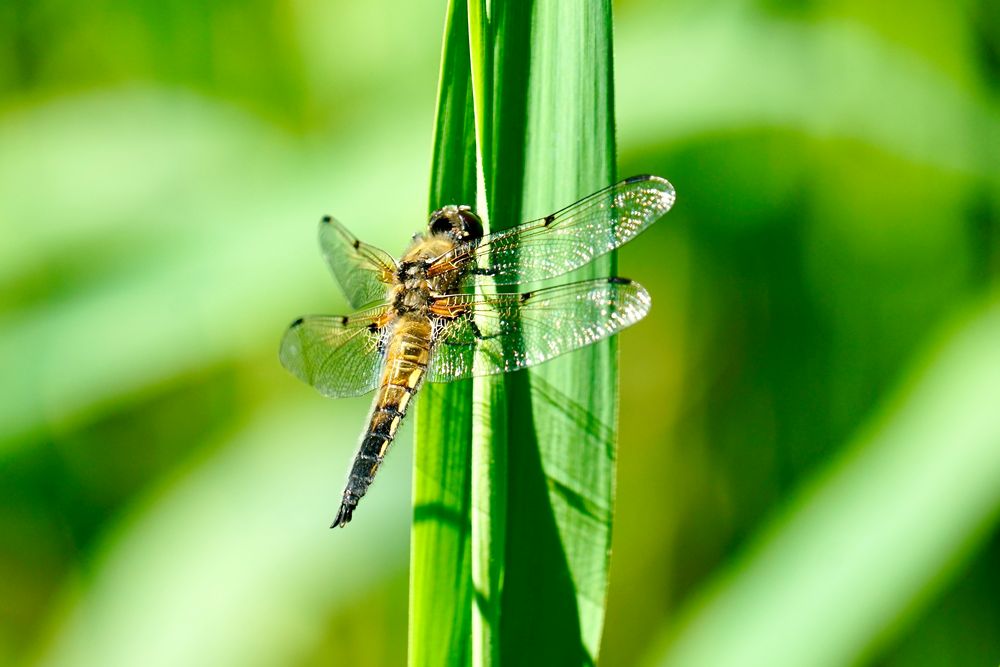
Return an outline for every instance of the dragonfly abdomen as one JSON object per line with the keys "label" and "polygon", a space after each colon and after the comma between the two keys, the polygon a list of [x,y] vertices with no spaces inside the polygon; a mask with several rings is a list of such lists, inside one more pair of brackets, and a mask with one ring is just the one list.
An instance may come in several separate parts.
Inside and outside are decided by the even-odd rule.
{"label": "dragonfly abdomen", "polygon": [[351,520],[354,510],[372,482],[406,413],[412,398],[422,383],[430,360],[430,345],[431,323],[425,318],[407,317],[401,319],[390,335],[385,350],[385,358],[380,384],[374,400],[367,428],[362,437],[360,447],[355,457],[339,511],[331,526],[344,526]]}

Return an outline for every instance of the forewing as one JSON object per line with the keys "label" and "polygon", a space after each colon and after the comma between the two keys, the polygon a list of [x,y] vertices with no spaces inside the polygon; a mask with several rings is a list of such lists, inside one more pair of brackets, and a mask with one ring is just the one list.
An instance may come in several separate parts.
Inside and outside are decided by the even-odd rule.
{"label": "forewing", "polygon": [[361,395],[376,388],[382,361],[380,345],[385,330],[380,327],[387,309],[383,306],[347,317],[335,316],[309,316],[298,319],[287,330],[282,340],[279,355],[282,365],[294,375],[328,397],[336,398]]}
{"label": "forewing", "polygon": [[327,216],[320,223],[319,235],[321,248],[328,265],[352,307],[361,308],[385,299],[387,287],[396,272],[395,262],[389,254],[373,246],[361,242],[355,237],[337,220]]}
{"label": "forewing", "polygon": [[465,269],[470,264],[481,273],[488,273],[498,285],[529,283],[550,279],[576,269],[619,247],[639,234],[671,208],[675,199],[674,187],[663,178],[647,175],[629,178],[597,192],[553,214],[483,238],[477,243],[462,244],[436,260],[428,271],[430,275]]}
{"label": "forewing", "polygon": [[429,370],[428,381],[437,382],[509,372],[535,365],[610,336],[638,321],[649,311],[651,300],[647,291],[639,284],[622,278],[604,278],[517,294],[459,294],[446,297],[454,308],[468,308],[466,315],[442,323]]}

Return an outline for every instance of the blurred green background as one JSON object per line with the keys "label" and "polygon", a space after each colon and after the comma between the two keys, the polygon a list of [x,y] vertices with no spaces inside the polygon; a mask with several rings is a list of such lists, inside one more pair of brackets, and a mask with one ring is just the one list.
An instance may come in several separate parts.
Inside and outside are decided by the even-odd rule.
{"label": "blurred green background", "polygon": [[[349,531],[327,532],[370,399],[327,401],[282,371],[275,350],[285,325],[300,313],[344,311],[345,303],[321,261],[315,235],[318,217],[332,212],[364,238],[397,254],[424,220],[444,2],[201,1],[103,0],[87,3],[4,0],[0,16],[0,665],[402,665],[405,656],[410,467],[409,427]],[[1000,658],[1000,9],[994,0],[961,2],[671,2],[624,0],[616,3],[616,74],[621,176],[647,171],[669,177],[679,192],[674,212],[621,253],[621,273],[645,283],[656,303],[650,318],[622,336],[618,502],[603,664],[996,665]]]}

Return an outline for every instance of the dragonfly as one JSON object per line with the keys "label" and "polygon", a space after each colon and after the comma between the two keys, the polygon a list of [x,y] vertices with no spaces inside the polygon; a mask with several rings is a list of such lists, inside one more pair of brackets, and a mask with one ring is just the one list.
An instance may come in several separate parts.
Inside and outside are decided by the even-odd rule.
{"label": "dragonfly", "polygon": [[447,205],[431,213],[426,230],[417,234],[398,261],[386,252],[361,241],[330,215],[322,218],[318,235],[324,257],[355,313],[341,316],[313,315],[295,319],[284,334],[279,351],[280,362],[288,371],[326,396],[334,398],[376,393],[332,528],[346,526],[368,490],[414,398],[424,382],[446,382],[525,369],[613,335],[643,318],[651,307],[651,296],[638,282],[615,276],[554,285],[550,282],[629,242],[667,212],[675,201],[675,190],[667,180],[650,174],[623,179],[549,215],[486,235],[481,219],[468,205]]}

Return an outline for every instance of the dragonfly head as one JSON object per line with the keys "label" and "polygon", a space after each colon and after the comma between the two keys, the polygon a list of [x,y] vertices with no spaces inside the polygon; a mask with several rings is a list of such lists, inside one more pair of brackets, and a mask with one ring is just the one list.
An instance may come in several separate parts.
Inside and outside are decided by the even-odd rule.
{"label": "dragonfly head", "polygon": [[480,218],[466,205],[459,206],[449,205],[437,210],[431,214],[428,226],[429,232],[433,235],[446,235],[457,241],[474,241],[482,238],[484,231]]}

